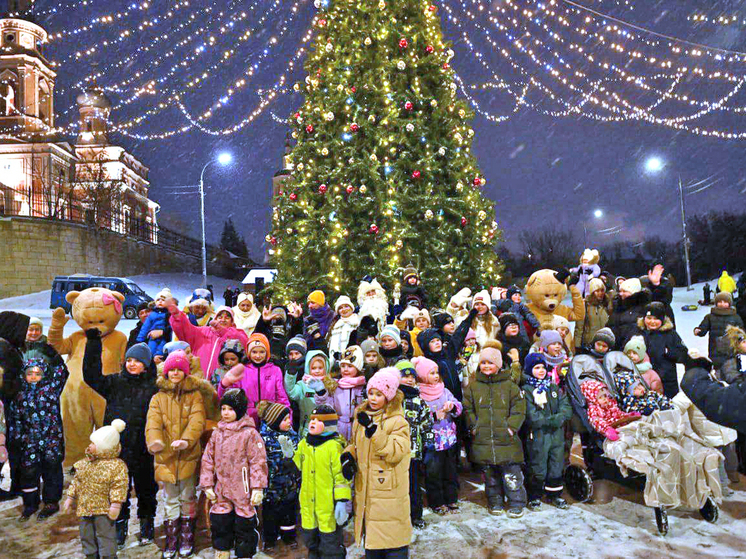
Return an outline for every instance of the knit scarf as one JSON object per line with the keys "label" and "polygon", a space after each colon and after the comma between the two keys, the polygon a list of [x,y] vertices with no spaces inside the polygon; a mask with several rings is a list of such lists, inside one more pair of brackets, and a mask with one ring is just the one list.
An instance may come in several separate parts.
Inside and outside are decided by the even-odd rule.
{"label": "knit scarf", "polygon": [[551,379],[548,375],[543,379],[538,379],[533,376],[527,376],[525,380],[526,384],[533,387],[533,395],[535,404],[540,408],[543,409],[547,402],[546,392],[548,391],[551,384]]}
{"label": "knit scarf", "polygon": [[334,311],[327,305],[311,310],[309,315],[318,322],[321,335],[324,338],[327,334],[334,318]]}
{"label": "knit scarf", "polygon": [[243,330],[253,330],[261,316],[261,314],[253,304],[251,310],[247,312],[242,311],[238,306],[233,307],[234,321],[237,328]]}
{"label": "knit scarf", "polygon": [[361,375],[359,376],[349,377],[343,376],[337,380],[339,387],[343,389],[350,389],[361,386],[365,385],[365,377]]}
{"label": "knit scarf", "polygon": [[428,402],[436,400],[443,394],[445,387],[444,383],[442,381],[434,384],[428,384],[422,383],[418,385],[420,390],[420,394],[423,399]]}
{"label": "knit scarf", "polygon": [[559,356],[554,357],[545,352],[543,354],[545,360],[548,365],[553,368],[561,364],[566,361],[567,357],[566,353],[562,350]]}

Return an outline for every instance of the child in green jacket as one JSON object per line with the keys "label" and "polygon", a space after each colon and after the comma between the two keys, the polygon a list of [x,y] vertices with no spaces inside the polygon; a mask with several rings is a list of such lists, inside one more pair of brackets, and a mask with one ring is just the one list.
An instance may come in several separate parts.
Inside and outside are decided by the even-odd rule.
{"label": "child in green jacket", "polygon": [[308,550],[308,559],[341,559],[346,556],[342,528],[348,519],[346,503],[351,499],[351,485],[343,476],[340,458],[344,450],[344,441],[339,435],[337,429],[338,416],[332,406],[322,405],[314,409],[310,417],[307,436],[300,442],[292,460],[301,472],[300,502],[302,535]]}

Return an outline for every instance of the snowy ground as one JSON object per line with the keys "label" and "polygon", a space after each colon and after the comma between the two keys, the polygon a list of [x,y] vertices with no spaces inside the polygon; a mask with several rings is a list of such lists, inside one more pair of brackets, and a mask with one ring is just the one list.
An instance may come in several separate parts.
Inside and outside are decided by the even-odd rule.
{"label": "snowy ground", "polygon": [[[659,558],[716,557],[720,559],[743,557],[746,546],[746,484],[743,479],[733,487],[736,491],[722,503],[719,522],[713,525],[702,521],[697,512],[673,511],[669,513],[670,531],[667,537],[658,536],[652,510],[644,506],[641,492],[610,482],[596,482],[594,503],[574,504],[565,512],[544,505],[540,511],[528,513],[521,519],[513,520],[487,515],[482,482],[476,474],[464,474],[461,478],[462,513],[442,518],[426,512],[427,528],[415,531],[410,556],[463,559],[515,557],[614,557]],[[82,558],[75,517],[58,515],[42,524],[32,520],[25,524],[17,522],[20,500],[0,504],[0,558]],[[690,312],[681,311],[681,306],[698,302],[702,293],[701,284],[688,292],[683,288],[675,290],[674,303],[678,330],[687,346],[706,354],[708,338],[695,338],[692,331],[709,311],[707,307]],[[163,274],[132,277],[147,292],[153,296],[161,287],[168,286],[182,302],[201,281],[199,275]],[[48,328],[52,311],[49,307],[49,291],[0,301],[0,310],[12,309],[40,317]],[[119,558],[158,558],[161,552],[155,544],[139,548],[136,543],[137,521],[132,519],[127,547],[119,552]],[[202,526],[197,535],[198,558],[211,558],[213,554],[206,531]],[[302,547],[294,551],[279,545],[271,557],[279,558],[304,557]],[[349,527],[346,534],[350,557],[361,558],[364,552],[353,545]],[[211,277],[219,303],[225,286],[234,283]],[[156,533],[158,546],[162,545],[162,507],[159,507]],[[134,326],[135,321],[122,321],[119,328],[126,333]],[[70,321],[65,333],[73,332],[77,327]],[[259,552],[256,557],[264,558],[269,556]]]}

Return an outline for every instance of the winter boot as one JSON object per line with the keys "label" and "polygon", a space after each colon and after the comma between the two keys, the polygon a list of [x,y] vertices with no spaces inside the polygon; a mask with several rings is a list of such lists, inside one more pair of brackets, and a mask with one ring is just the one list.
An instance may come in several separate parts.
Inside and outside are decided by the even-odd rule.
{"label": "winter boot", "polygon": [[719,514],[719,510],[716,504],[711,500],[713,499],[708,498],[704,506],[700,509],[700,513],[703,519],[710,523],[714,523],[717,521]]}
{"label": "winter boot", "polygon": [[140,519],[140,524],[139,545],[143,546],[153,542],[154,536],[154,517],[145,517]]}
{"label": "winter boot", "polygon": [[179,543],[179,537],[180,519],[176,519],[174,520],[166,520],[164,524],[166,539],[162,555],[163,559],[172,559],[177,556]]}
{"label": "winter boot", "polygon": [[510,508],[507,512],[507,516],[514,519],[522,517],[524,515],[524,511],[523,509],[518,507],[513,507],[515,508]]}
{"label": "winter boot", "polygon": [[59,507],[58,503],[45,503],[44,506],[37,516],[37,521],[42,521],[46,519],[59,512]]}
{"label": "winter boot", "polygon": [[181,519],[180,542],[179,547],[179,557],[185,558],[191,556],[194,550],[194,542],[196,518],[183,516]]}
{"label": "winter boot", "polygon": [[115,525],[116,531],[117,545],[120,550],[124,547],[127,538],[128,532],[128,527],[129,519],[117,519]]}
{"label": "winter boot", "polygon": [[533,499],[528,502],[527,507],[530,511],[536,511],[541,509],[541,504],[542,504],[540,499]]}
{"label": "winter boot", "polygon": [[39,509],[39,492],[37,488],[36,490],[28,492],[24,491],[21,492],[21,496],[23,501],[23,507],[22,514],[19,519],[22,523],[26,521]]}
{"label": "winter boot", "polygon": [[285,529],[281,527],[280,530],[280,535],[282,542],[286,545],[291,549],[298,549],[298,544],[296,538],[296,532],[295,528]]}
{"label": "winter boot", "polygon": [[564,510],[568,508],[568,504],[564,498],[560,497],[554,497],[550,499],[550,504],[556,507],[556,508]]}

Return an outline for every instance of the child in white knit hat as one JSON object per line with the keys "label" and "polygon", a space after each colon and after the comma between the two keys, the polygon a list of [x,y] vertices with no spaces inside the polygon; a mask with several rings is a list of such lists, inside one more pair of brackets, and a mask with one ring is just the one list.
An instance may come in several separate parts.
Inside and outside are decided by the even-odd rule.
{"label": "child in white knit hat", "polygon": [[98,557],[104,558],[116,557],[117,549],[115,522],[127,496],[128,472],[124,461],[118,458],[121,449],[120,436],[126,425],[121,419],[115,419],[109,426],[105,426],[93,432],[90,437],[91,443],[86,450],[86,458],[74,464],[75,475],[68,489],[68,495],[63,508],[64,512],[70,512],[75,508],[80,521],[80,536],[83,553],[87,559]]}

